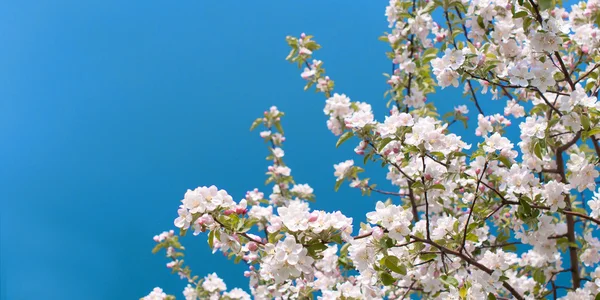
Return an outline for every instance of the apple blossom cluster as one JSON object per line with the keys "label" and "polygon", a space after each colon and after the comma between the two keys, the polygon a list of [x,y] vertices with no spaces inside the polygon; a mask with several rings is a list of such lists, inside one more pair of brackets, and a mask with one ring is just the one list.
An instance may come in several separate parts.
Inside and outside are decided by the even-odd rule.
{"label": "apple blossom cluster", "polygon": [[[226,191],[213,186],[186,191],[174,223],[181,233],[170,231],[155,236],[155,252],[165,249],[169,268],[188,283],[183,292],[185,299],[304,299],[406,299],[413,297],[432,299],[598,299],[600,291],[600,188],[600,104],[598,100],[600,69],[600,1],[582,1],[563,7],[550,0],[498,0],[460,1],[390,0],[384,12],[391,30],[379,39],[390,46],[391,73],[386,75],[388,113],[384,116],[376,116],[370,103],[351,100],[350,96],[335,90],[334,81],[325,73],[324,62],[313,57],[320,46],[309,34],[286,38],[291,50],[286,60],[298,64],[307,89],[313,87],[325,97],[323,113],[327,116],[326,126],[338,139],[335,147],[354,141],[354,153],[333,166],[334,190],[346,183],[372,197],[380,197],[371,212],[365,212],[365,223],[357,223],[339,211],[311,210],[309,203],[316,200],[312,186],[296,182],[284,160],[291,151],[284,151],[283,113],[273,106],[253,122],[251,129],[261,126],[260,136],[268,146],[266,181],[269,191],[250,190],[238,201]],[[192,229],[195,235],[205,234],[210,248],[247,267],[243,275],[249,279],[249,293],[241,289],[228,289],[215,273],[200,279],[183,260],[183,248],[178,239]],[[431,94],[457,88],[470,103],[457,99],[453,110],[443,113],[438,110]],[[376,163],[385,169],[390,190],[381,190],[374,179],[362,177]],[[143,299],[172,299],[158,287]],[[501,104],[486,107],[484,99]],[[519,135],[508,133],[513,123]],[[465,128],[455,128],[459,120]]]}

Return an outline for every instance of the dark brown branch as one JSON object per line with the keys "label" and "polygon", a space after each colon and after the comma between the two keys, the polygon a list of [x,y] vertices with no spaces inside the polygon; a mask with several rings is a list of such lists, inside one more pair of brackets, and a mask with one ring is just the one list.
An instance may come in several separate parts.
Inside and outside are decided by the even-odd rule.
{"label": "dark brown branch", "polygon": [[[440,245],[435,242],[430,240],[417,237],[418,236],[411,235],[410,237],[418,241],[432,246],[439,249],[441,252],[459,257],[460,258],[467,263],[472,265],[485,272],[491,275],[494,271],[480,263],[474,259],[461,252],[450,249]],[[523,296],[518,293],[506,280],[502,284],[506,290],[508,290],[515,298],[520,300],[524,300]]]}
{"label": "dark brown branch", "polygon": [[599,158],[600,158],[600,147],[598,143],[598,139],[593,135],[591,137],[594,148],[596,153]]}
{"label": "dark brown branch", "polygon": [[407,195],[401,193],[395,192],[386,191],[373,188],[368,185],[367,185],[363,187],[373,192],[379,193],[380,194],[396,196],[402,197]]}
{"label": "dark brown branch", "polygon": [[[427,193],[427,189],[425,188],[424,190],[425,206],[426,232],[427,239],[430,239],[430,229],[429,210],[428,197]],[[426,167],[425,162],[425,156],[420,157],[422,158],[423,167],[421,179],[423,186],[425,186],[425,179],[424,175]]]}
{"label": "dark brown branch", "polygon": [[410,292],[413,288],[414,284],[415,286],[416,281],[412,281],[411,285],[408,288],[408,289],[403,295],[401,299],[402,300],[404,300],[406,297]]}
{"label": "dark brown branch", "polygon": [[486,221],[491,217],[503,207],[506,205],[504,204],[502,204],[500,205],[485,217],[484,221]]}
{"label": "dark brown branch", "polygon": [[516,242],[509,242],[501,244],[500,244],[487,245],[476,247],[481,249],[488,248],[495,248],[507,246],[512,245],[520,245],[523,243],[518,241]]}
{"label": "dark brown branch", "polygon": [[475,204],[480,194],[479,187],[483,177],[484,176],[487,169],[488,163],[487,161],[486,161],[480,177],[477,182],[476,187],[476,194],[471,205],[469,213],[465,224],[463,238],[461,246],[459,250],[459,251],[463,251],[465,247],[468,230],[468,226],[474,209]]}
{"label": "dark brown branch", "polygon": [[578,79],[574,82],[576,84],[587,77],[588,76],[599,67],[600,67],[600,64],[596,64],[593,68],[584,74]]}
{"label": "dark brown branch", "polygon": [[[477,109],[480,114],[485,115],[485,114],[480,106],[477,98],[473,89],[470,79],[467,79],[467,83],[470,91],[473,98],[474,103]],[[444,12],[447,23],[449,30],[450,35],[452,38],[452,43],[455,49],[458,49],[456,42],[454,38],[452,25],[450,20],[449,17],[448,10],[446,9],[445,8]],[[465,30],[465,36],[467,35]]]}

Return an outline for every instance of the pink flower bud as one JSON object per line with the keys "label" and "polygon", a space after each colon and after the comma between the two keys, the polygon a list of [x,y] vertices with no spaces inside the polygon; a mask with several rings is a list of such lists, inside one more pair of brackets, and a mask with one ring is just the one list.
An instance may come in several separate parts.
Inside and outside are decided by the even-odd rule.
{"label": "pink flower bud", "polygon": [[156,242],[160,242],[159,236],[157,235],[156,234],[153,238],[154,241]]}
{"label": "pink flower bud", "polygon": [[305,33],[301,33],[300,37],[304,39],[306,36],[306,34]]}
{"label": "pink flower bud", "polygon": [[251,272],[247,271],[244,272],[244,277],[250,277],[251,276]]}
{"label": "pink flower bud", "polygon": [[316,212],[312,212],[309,217],[309,222],[313,222],[317,221],[317,220],[319,216],[320,215]]}
{"label": "pink flower bud", "polygon": [[201,223],[202,224],[206,225],[210,225],[214,223],[214,220],[210,215],[206,214],[202,216],[199,219]]}
{"label": "pink flower bud", "polygon": [[480,174],[481,173],[481,169],[479,168],[478,167],[475,171],[476,174]]}
{"label": "pink flower bud", "polygon": [[176,265],[176,261],[172,261],[166,264],[167,268],[172,268]]}
{"label": "pink flower bud", "polygon": [[246,213],[247,212],[246,208],[242,207],[236,207],[235,211],[236,213],[237,214],[242,215]]}
{"label": "pink flower bud", "polygon": [[586,54],[587,54],[589,53],[589,49],[585,44],[582,48],[582,52]]}
{"label": "pink flower bud", "polygon": [[429,174],[425,174],[424,178],[429,181],[430,180],[432,180],[432,176]]}
{"label": "pink flower bud", "polygon": [[249,242],[247,245],[247,247],[249,250],[254,252],[254,251],[258,250],[258,245],[254,242]]}
{"label": "pink flower bud", "polygon": [[230,209],[228,209],[224,211],[224,213],[226,216],[230,215],[234,213],[234,211]]}

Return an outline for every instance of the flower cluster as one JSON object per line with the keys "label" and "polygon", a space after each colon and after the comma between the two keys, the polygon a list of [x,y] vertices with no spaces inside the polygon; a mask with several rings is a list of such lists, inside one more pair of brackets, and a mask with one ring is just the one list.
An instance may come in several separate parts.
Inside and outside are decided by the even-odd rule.
{"label": "flower cluster", "polygon": [[[313,87],[325,97],[326,126],[338,139],[336,146],[353,141],[356,157],[334,164],[335,191],[345,182],[372,197],[382,197],[354,233],[353,220],[339,211],[310,210],[318,187],[296,182],[284,160],[293,152],[284,148],[283,113],[273,106],[253,122],[251,129],[263,126],[260,135],[268,147],[266,174],[270,192],[251,189],[238,201],[213,185],[186,191],[174,223],[181,235],[169,230],[153,237],[157,244],[153,251],[166,250],[167,267],[188,282],[182,294],[187,299],[264,299],[407,299],[412,296],[430,299],[537,299],[549,297],[568,299],[592,299],[600,293],[600,190],[596,189],[600,178],[600,103],[597,98],[600,88],[600,3],[596,0],[576,2],[568,8],[553,7],[553,2],[532,0],[424,1],[390,0],[384,12],[391,30],[380,38],[390,46],[391,74],[386,74],[388,107],[386,115],[377,119],[370,103],[352,101],[348,95],[334,91],[334,81],[325,73],[324,62],[313,57],[320,46],[309,34],[286,38],[292,50],[286,59],[298,65],[307,89]],[[245,263],[250,294],[239,288],[228,291],[224,282],[214,273],[202,278],[192,274],[190,266],[184,264],[184,249],[179,240],[191,227],[195,235],[206,234],[209,246],[237,263]],[[472,103],[459,102],[443,116],[427,95],[457,87]],[[372,163],[385,167],[388,190],[380,188],[376,179],[361,177]],[[158,287],[143,299],[173,299]],[[494,112],[483,104],[483,97],[499,101]],[[471,114],[477,113],[475,128],[469,129]],[[456,129],[456,121],[461,121],[466,129]],[[467,141],[457,134],[471,134]]]}

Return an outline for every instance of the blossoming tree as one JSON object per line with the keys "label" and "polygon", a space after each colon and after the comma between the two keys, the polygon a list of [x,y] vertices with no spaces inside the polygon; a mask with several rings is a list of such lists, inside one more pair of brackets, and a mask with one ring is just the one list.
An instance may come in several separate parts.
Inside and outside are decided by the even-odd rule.
{"label": "blossoming tree", "polygon": [[[237,203],[227,191],[211,186],[186,191],[174,223],[181,236],[191,231],[208,239],[208,246],[246,264],[251,294],[258,299],[307,299],[403,299],[413,297],[443,299],[537,299],[541,298],[600,299],[600,240],[594,236],[600,224],[600,193],[596,192],[600,151],[600,103],[598,99],[600,67],[600,1],[591,0],[563,8],[550,0],[391,0],[385,11],[391,31],[380,38],[392,48],[387,54],[393,66],[386,95],[390,112],[383,121],[376,121],[369,103],[351,101],[348,96],[334,92],[334,81],[327,76],[322,62],[312,57],[320,46],[308,35],[286,38],[292,50],[286,59],[299,65],[308,88],[314,87],[326,97],[324,112],[329,118],[326,125],[339,139],[337,144],[354,142],[365,166],[387,167],[387,179],[398,188],[394,191],[379,190],[369,179],[360,176],[363,169],[350,159],[335,165],[336,189],[345,182],[366,194],[381,193],[390,200],[378,203],[360,224],[338,212],[311,210],[307,201],[314,199],[312,187],[296,183],[284,161],[282,118],[284,114],[273,107],[251,125],[264,128],[260,135],[269,145],[268,183],[273,189],[266,195],[255,188]],[[154,252],[165,250],[170,261],[167,266],[190,283],[183,292],[185,299],[250,299],[250,295],[242,289],[228,290],[216,273],[200,278],[184,264],[184,249],[173,230],[156,236]],[[451,130],[468,119],[468,107],[462,104],[442,116],[426,96],[449,86],[462,86],[477,112],[477,128],[467,129],[479,139],[475,146],[466,144]],[[503,114],[484,112],[479,103],[485,97],[506,103]],[[520,141],[512,141],[504,136],[506,127],[515,121],[520,129]],[[158,287],[142,299],[174,299]],[[430,14],[442,15],[435,22]]]}

